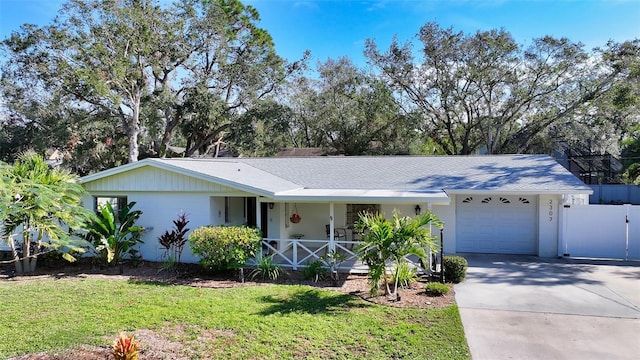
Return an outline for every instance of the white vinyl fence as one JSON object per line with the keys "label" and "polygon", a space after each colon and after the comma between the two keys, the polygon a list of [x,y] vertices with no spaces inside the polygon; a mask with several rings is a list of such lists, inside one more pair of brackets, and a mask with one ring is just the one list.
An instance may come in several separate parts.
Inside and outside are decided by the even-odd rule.
{"label": "white vinyl fence", "polygon": [[573,257],[605,258],[631,260],[640,260],[640,206],[626,205],[588,205],[584,206],[572,206],[568,208],[563,208],[562,214],[563,218],[560,233],[560,253]]}

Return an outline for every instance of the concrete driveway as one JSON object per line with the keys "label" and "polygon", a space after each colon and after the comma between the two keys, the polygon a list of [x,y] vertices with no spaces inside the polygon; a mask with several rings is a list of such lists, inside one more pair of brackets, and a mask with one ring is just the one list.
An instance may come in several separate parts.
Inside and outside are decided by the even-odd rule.
{"label": "concrete driveway", "polygon": [[492,359],[640,359],[640,262],[587,261],[568,259],[544,259],[526,256],[494,255],[464,255],[469,264],[466,281],[455,286],[456,298],[473,360]]}

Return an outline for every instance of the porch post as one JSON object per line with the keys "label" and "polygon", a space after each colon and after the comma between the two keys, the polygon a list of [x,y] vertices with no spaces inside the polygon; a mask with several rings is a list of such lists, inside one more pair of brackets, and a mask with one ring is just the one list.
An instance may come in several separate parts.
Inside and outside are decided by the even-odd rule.
{"label": "porch post", "polygon": [[[256,227],[259,229],[261,229],[261,206],[261,202],[260,197],[256,197]],[[264,233],[263,236],[265,235]]]}
{"label": "porch post", "polygon": [[335,249],[335,242],[334,233],[335,229],[334,218],[334,204],[332,201],[329,205],[329,213],[330,211],[329,218],[330,222],[329,235],[329,251],[334,253]]}
{"label": "porch post", "polygon": [[[261,206],[260,197],[256,197],[256,227],[257,229],[261,229]],[[266,234],[262,234],[262,240],[261,238],[259,249],[257,253],[256,260],[260,261],[262,257],[263,242]]]}

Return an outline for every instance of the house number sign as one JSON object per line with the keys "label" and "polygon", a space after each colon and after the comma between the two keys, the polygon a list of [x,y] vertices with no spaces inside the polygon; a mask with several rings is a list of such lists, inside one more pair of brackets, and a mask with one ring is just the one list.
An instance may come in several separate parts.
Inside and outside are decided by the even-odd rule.
{"label": "house number sign", "polygon": [[553,199],[550,199],[548,203],[548,217],[550,222],[553,221],[553,214],[554,216],[553,207]]}

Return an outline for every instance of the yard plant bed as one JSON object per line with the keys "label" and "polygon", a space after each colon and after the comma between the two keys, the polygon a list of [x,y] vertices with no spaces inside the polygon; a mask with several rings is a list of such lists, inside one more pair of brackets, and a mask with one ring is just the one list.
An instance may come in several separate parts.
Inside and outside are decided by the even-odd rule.
{"label": "yard plant bed", "polygon": [[7,278],[6,274],[0,274],[0,297],[5,315],[0,320],[0,358],[49,360],[54,359],[110,359],[110,345],[121,331],[136,335],[142,349],[140,359],[179,359],[212,358],[247,359],[419,358],[442,359],[469,359],[469,354],[459,316],[451,294],[441,298],[426,297],[422,284],[402,291],[400,302],[390,302],[384,297],[368,297],[366,277],[349,275],[335,286],[331,281],[312,282],[300,279],[297,273],[290,273],[277,283],[257,282],[240,283],[234,278],[203,274],[190,267],[163,271],[160,264],[146,263],[136,268],[125,267],[121,275],[119,269],[94,270],[83,265],[66,268],[62,271],[42,271],[35,276]]}

